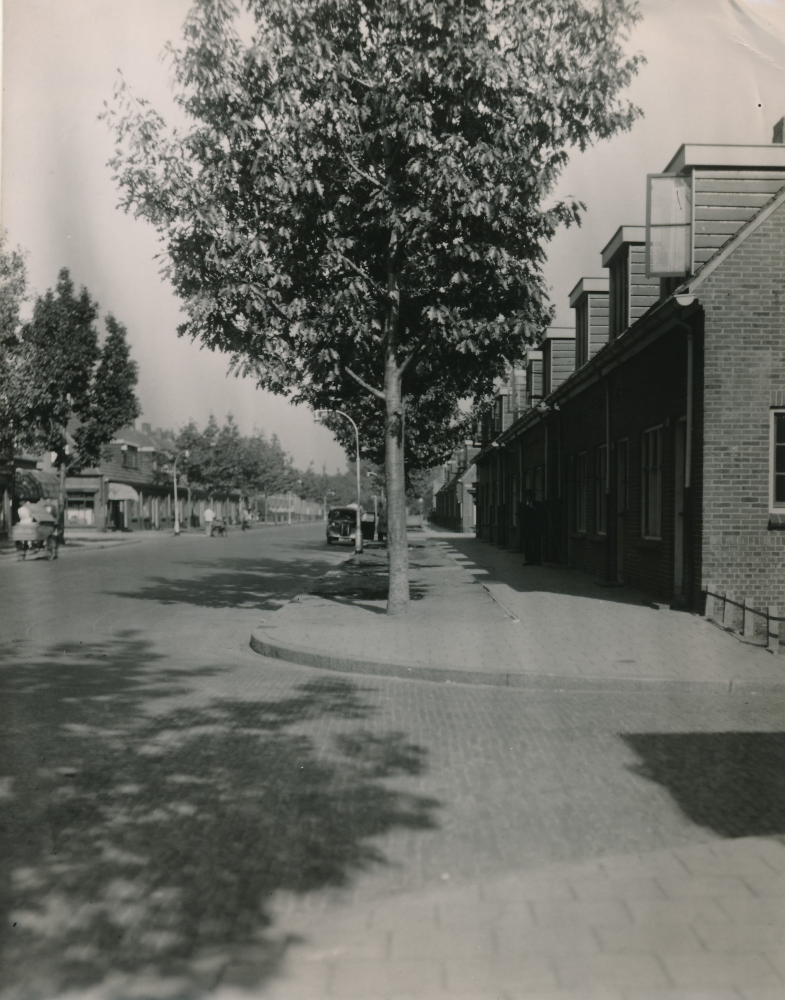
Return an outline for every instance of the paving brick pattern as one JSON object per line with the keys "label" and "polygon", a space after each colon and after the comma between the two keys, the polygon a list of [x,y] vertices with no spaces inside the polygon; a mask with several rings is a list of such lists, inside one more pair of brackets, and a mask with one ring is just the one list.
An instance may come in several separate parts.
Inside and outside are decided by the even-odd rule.
{"label": "paving brick pattern", "polygon": [[[38,567],[17,566],[0,592],[7,613],[0,683],[0,795],[3,841],[2,1000],[251,997],[363,1000],[445,997],[544,1000],[766,1000],[785,996],[785,742],[782,735],[785,687],[718,684],[682,686],[654,676],[645,690],[597,683],[529,690],[329,673],[262,658],[247,649],[248,633],[302,586],[296,559],[313,580],[337,567],[302,529],[313,555],[282,539],[274,552],[254,534],[219,549],[202,539],[162,545],[153,565],[143,545]],[[697,621],[738,675],[749,657],[774,660]],[[506,615],[477,584],[464,584],[490,615]],[[456,619],[440,650],[455,649],[465,636]],[[577,660],[584,635],[562,642]],[[429,568],[446,581],[467,573]],[[29,614],[35,588],[46,597]],[[364,610],[374,629],[382,616]]]}
{"label": "paving brick pattern", "polygon": [[[727,685],[736,682],[785,683],[785,657],[775,658],[763,650],[739,644],[715,626],[695,616],[665,609],[655,610],[640,594],[620,588],[608,589],[578,571],[547,567],[523,567],[523,557],[464,536],[435,533],[412,549],[412,590],[416,597],[404,622],[385,618],[383,599],[352,598],[352,586],[360,593],[360,573],[353,572],[342,582],[338,570],[332,594],[304,594],[266,620],[261,630],[276,643],[301,646],[370,661],[443,667],[487,676],[487,682],[549,676],[573,679],[709,681]],[[369,561],[364,570],[367,581],[380,578],[384,568],[378,561]]]}

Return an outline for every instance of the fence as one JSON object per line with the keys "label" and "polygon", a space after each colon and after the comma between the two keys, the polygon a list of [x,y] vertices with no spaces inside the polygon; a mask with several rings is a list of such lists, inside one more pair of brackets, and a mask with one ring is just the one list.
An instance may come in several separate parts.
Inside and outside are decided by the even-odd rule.
{"label": "fence", "polygon": [[[717,591],[714,584],[709,583],[703,592],[707,601],[704,616],[708,621],[713,621],[732,631],[736,632],[747,639],[755,638],[756,632],[764,639],[762,644],[776,655],[780,653],[780,644],[781,622],[785,621],[785,617],[781,616],[777,605],[770,605],[764,610],[758,609],[747,603],[746,598],[742,595],[737,601],[724,591]],[[758,631],[755,627],[755,617],[762,620],[762,627]]]}

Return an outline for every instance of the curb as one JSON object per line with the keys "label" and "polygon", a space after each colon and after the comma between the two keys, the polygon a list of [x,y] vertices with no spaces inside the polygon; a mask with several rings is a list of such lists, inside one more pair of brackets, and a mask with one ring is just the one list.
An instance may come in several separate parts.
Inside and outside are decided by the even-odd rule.
{"label": "curb", "polygon": [[334,654],[311,647],[277,642],[260,628],[251,633],[250,647],[260,655],[298,665],[336,672],[388,677],[436,683],[502,687],[539,691],[563,692],[600,691],[620,693],[648,692],[664,686],[673,687],[684,693],[702,693],[714,689],[718,693],[784,691],[785,679],[779,681],[733,678],[728,681],[710,680],[701,681],[676,679],[621,677],[617,678],[563,676],[551,674],[531,674],[462,670],[446,665],[429,665],[381,659],[373,660],[347,655]]}

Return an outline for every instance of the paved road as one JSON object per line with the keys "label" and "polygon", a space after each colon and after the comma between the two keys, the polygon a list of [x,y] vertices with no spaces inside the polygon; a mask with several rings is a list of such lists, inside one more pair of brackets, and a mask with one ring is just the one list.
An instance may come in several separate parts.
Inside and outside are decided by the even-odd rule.
{"label": "paved road", "polygon": [[[3,806],[3,996],[129,997],[274,995],[291,969],[312,960],[321,934],[378,903],[452,887],[459,893],[481,880],[489,884],[613,856],[696,849],[746,835],[781,839],[785,831],[783,696],[673,694],[667,685],[645,694],[528,692],[331,675],[266,660],[247,650],[249,632],[285,600],[346,556],[324,546],[321,525],[265,530],[223,539],[154,537],[124,549],[64,552],[61,561],[0,565],[3,659],[0,675],[0,801]],[[375,996],[357,989],[334,982],[331,996]],[[432,994],[451,995],[438,981]]]}

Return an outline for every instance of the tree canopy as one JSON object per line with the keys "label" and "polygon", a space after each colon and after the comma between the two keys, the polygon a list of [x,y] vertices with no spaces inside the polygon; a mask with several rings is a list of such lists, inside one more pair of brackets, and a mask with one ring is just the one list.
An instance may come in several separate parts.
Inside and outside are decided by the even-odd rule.
{"label": "tree canopy", "polygon": [[377,456],[383,441],[390,513],[391,583],[388,611],[404,610],[408,600],[404,488],[404,442],[409,437],[409,461],[432,466],[455,443],[449,430],[460,422],[459,401],[484,398],[508,361],[514,362],[552,318],[541,274],[544,248],[558,226],[579,221],[581,204],[548,200],[570,150],[632,126],[637,110],[619,98],[641,60],[623,53],[624,32],[637,20],[634,2],[614,0],[247,0],[256,30],[244,41],[230,0],[196,0],[184,27],[185,47],[171,50],[178,103],[190,127],[171,131],[155,111],[121,85],[109,115],[119,147],[113,163],[125,206],[156,225],[165,246],[165,268],[189,315],[180,332],[230,354],[238,371],[253,375],[262,387],[322,409],[342,408],[359,416],[366,450]]}
{"label": "tree canopy", "polygon": [[36,298],[31,320],[22,327],[15,352],[12,399],[12,422],[17,442],[35,452],[50,451],[57,454],[57,462],[78,467],[99,463],[102,449],[119,428],[132,422],[141,412],[134,390],[138,377],[137,365],[130,357],[125,328],[110,315],[106,317],[107,337],[101,346],[95,324],[99,309],[84,286],[77,294],[67,269],[61,269],[56,288]]}
{"label": "tree canopy", "polygon": [[258,431],[250,436],[242,436],[230,413],[221,428],[213,414],[202,432],[192,420],[180,431],[175,440],[176,450],[180,452],[187,450],[189,454],[181,459],[179,466],[189,484],[206,490],[225,491],[239,490],[246,496],[283,492],[291,488],[299,477],[289,458],[275,435],[268,441],[264,434]]}

